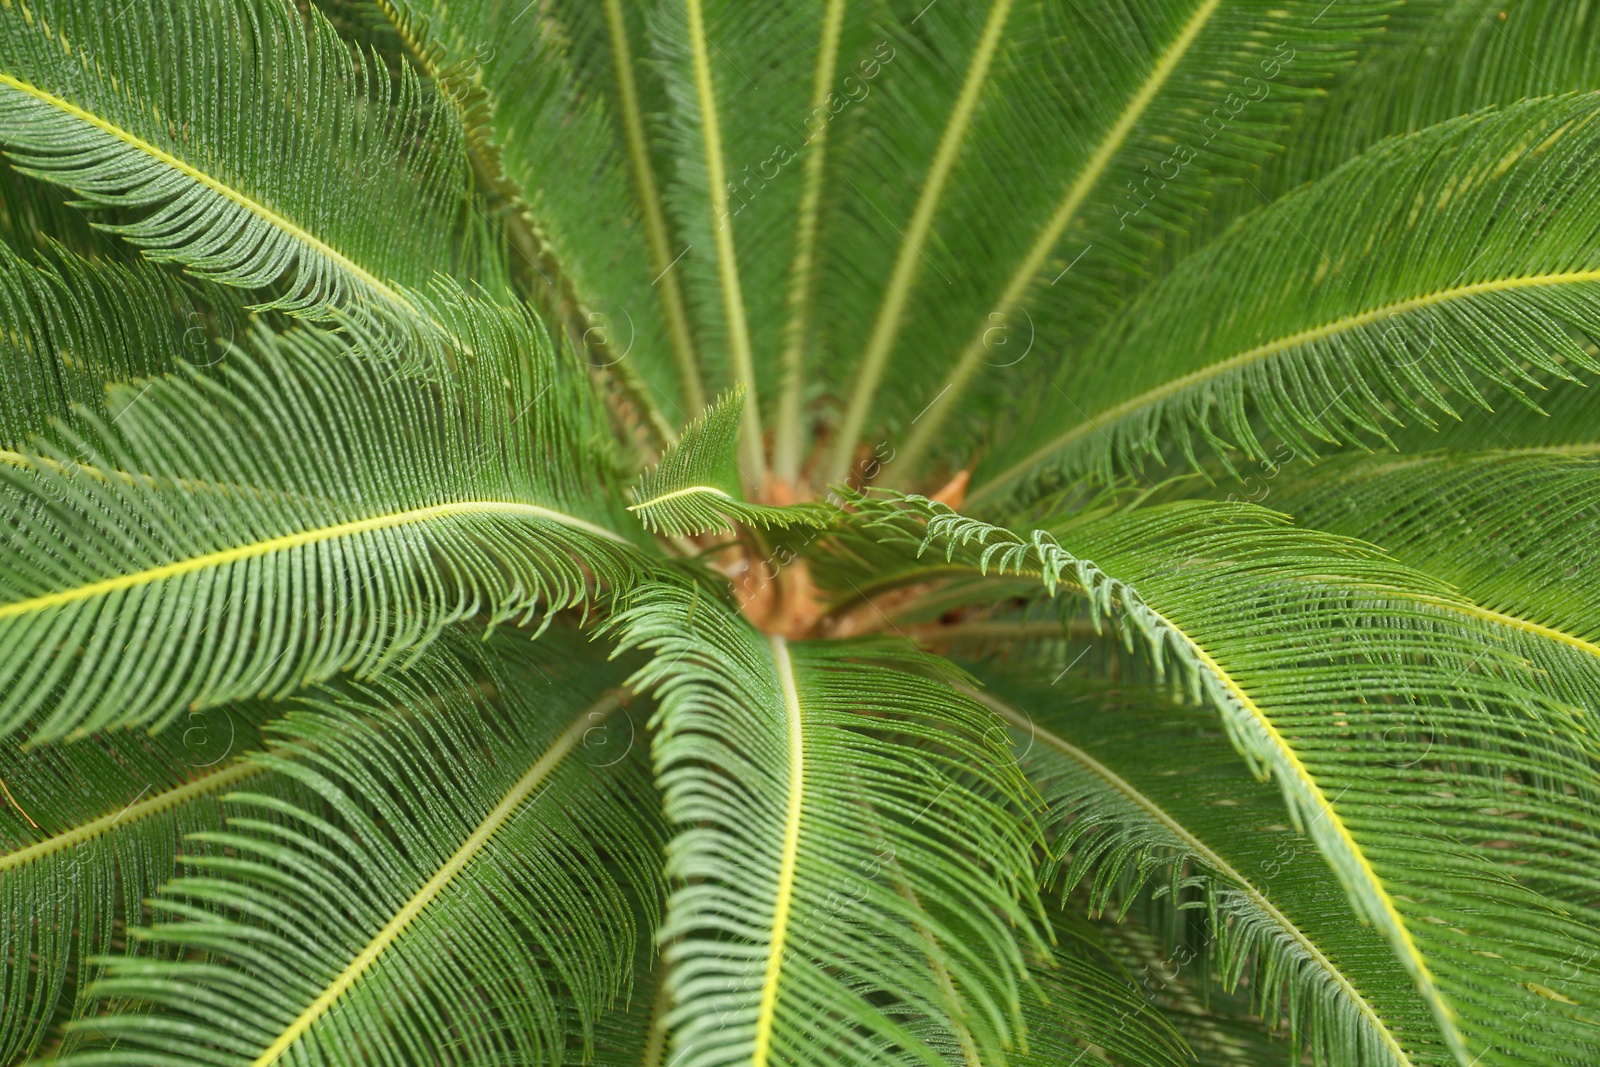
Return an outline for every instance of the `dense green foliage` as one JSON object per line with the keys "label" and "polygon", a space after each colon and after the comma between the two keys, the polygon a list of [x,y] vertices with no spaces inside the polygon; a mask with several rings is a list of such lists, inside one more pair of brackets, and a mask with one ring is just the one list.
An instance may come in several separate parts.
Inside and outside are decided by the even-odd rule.
{"label": "dense green foliage", "polygon": [[1600,1064],[1600,401],[1600,14],[1573,0],[993,0],[0,0],[0,1062],[143,1066],[812,1065],[1506,1067]]}

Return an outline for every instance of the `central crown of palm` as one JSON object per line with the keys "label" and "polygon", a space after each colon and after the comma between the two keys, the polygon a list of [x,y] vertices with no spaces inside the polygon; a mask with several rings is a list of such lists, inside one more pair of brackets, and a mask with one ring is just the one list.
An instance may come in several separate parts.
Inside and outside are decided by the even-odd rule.
{"label": "central crown of palm", "polygon": [[1594,565],[1600,415],[1583,384],[1600,366],[1600,51],[1587,5],[1526,0],[1486,14],[1468,0],[1062,0],[533,0],[0,0],[0,737],[0,1061],[76,1064],[1002,1064],[1283,1062],[1457,1066],[1600,1063],[1600,571]]}

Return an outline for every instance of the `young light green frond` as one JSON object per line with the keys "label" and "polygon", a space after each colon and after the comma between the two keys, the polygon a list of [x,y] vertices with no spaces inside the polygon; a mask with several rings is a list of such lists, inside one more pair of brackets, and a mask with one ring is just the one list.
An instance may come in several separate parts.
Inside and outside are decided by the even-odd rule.
{"label": "young light green frond", "polygon": [[0,466],[9,546],[0,567],[0,646],[0,733],[29,727],[38,740],[125,724],[167,725],[184,710],[253,695],[279,695],[346,669],[365,677],[426,645],[450,622],[480,615],[491,625],[572,606],[651,567],[623,532],[632,525],[607,494],[611,482],[586,382],[552,354],[539,329],[520,312],[439,300],[428,311],[461,344],[460,373],[434,382],[396,375],[387,356],[306,328],[278,338],[258,331],[251,351],[236,349],[214,370],[119,386],[112,393],[113,420],[80,415],[87,429],[34,445],[32,467]]}
{"label": "young light green frond", "polygon": [[642,745],[590,745],[596,734],[627,712],[619,667],[604,667],[600,651],[575,638],[544,654],[503,650],[493,673],[497,704],[462,693],[471,679],[444,659],[348,697],[308,697],[271,732],[293,757],[268,752],[254,759],[315,797],[298,805],[245,788],[226,795],[227,828],[195,836],[227,852],[184,857],[187,875],[172,881],[152,903],[157,921],[138,936],[172,950],[203,950],[204,957],[113,959],[95,990],[109,1010],[76,1026],[92,1037],[62,1064],[234,1064],[261,1067],[276,1063],[448,1064],[558,1061],[572,1033],[590,1038],[599,1013],[624,1002],[644,931],[633,923],[638,908],[650,923],[658,904],[659,809],[644,766]]}
{"label": "young light green frond", "polygon": [[[1431,1011],[1448,1048],[1460,1064],[1548,1062],[1555,1053],[1581,1059],[1596,1054],[1596,1019],[1589,1015],[1600,931],[1570,904],[1594,899],[1600,807],[1594,740],[1577,709],[1552,696],[1499,624],[1479,617],[1435,580],[1392,563],[1368,545],[1286,525],[1282,517],[1248,505],[1189,504],[1087,516],[1046,536],[1025,537],[916,502],[928,527],[928,541],[966,567],[1088,577],[1087,589],[1112,593],[1126,635],[1140,634],[1153,657],[1178,664],[1192,691],[1216,706],[1230,738],[1255,768],[1276,777],[1292,818],[1326,856],[1360,916],[1381,930]],[[861,513],[883,523],[891,503]],[[906,540],[906,526],[889,524],[889,539]],[[1509,1033],[1502,1023],[1509,1015],[1522,1023]],[[1069,538],[1073,553],[1060,549],[1056,536]],[[1426,820],[1407,815],[1421,804]]]}
{"label": "young light green frond", "polygon": [[1299,453],[1314,456],[1316,443],[1384,433],[1384,425],[1430,420],[1429,410],[1451,413],[1450,392],[1474,404],[1485,381],[1513,389],[1527,365],[1557,377],[1598,367],[1568,332],[1600,329],[1594,303],[1600,268],[1591,234],[1600,223],[1600,209],[1584,192],[1600,132],[1600,98],[1590,95],[1531,102],[1449,123],[1383,145],[1308,188],[1257,213],[1134,302],[1083,354],[1064,365],[1032,424],[981,466],[971,504],[994,503],[1042,470],[1107,474],[1168,448],[1193,461],[1196,439],[1218,452],[1261,453],[1251,413]]}
{"label": "young light green frond", "polygon": [[455,275],[465,263],[457,230],[468,208],[461,130],[444,111],[425,112],[416,76],[403,76],[395,87],[374,56],[354,57],[319,11],[306,19],[286,0],[168,0],[131,4],[111,19],[102,4],[88,0],[34,0],[0,9],[0,142],[24,172],[70,188],[87,204],[133,209],[135,216],[112,227],[154,259],[170,261],[226,284],[274,293],[267,306],[313,315],[331,306],[367,304],[388,312],[413,312],[401,287],[423,288],[437,272]]}
{"label": "young light green frond", "polygon": [[0,323],[7,325],[0,339],[0,461],[32,434],[47,429],[55,418],[74,423],[76,407],[107,417],[105,384],[150,376],[187,366],[206,366],[223,357],[220,343],[248,328],[241,308],[219,287],[183,283],[146,264],[93,263],[57,247],[31,263],[0,245]]}
{"label": "young light green frond", "polygon": [[659,693],[655,766],[677,834],[668,848],[668,874],[674,885],[662,933],[671,996],[673,1064],[941,1064],[940,1048],[968,1048],[990,1065],[1005,1062],[1005,1047],[1022,1048],[1019,1005],[1029,995],[1022,952],[1042,947],[1034,928],[1029,802],[1009,754],[986,732],[983,711],[936,674],[938,662],[895,645],[790,643],[779,637],[764,638],[706,594],[661,585],[641,591],[615,621],[626,645],[656,654],[630,683]]}
{"label": "young light green frond", "polygon": [[1160,269],[1163,247],[1204,218],[1216,195],[1238,184],[1287,139],[1300,107],[1349,65],[1364,37],[1380,27],[1384,4],[1216,0],[1152,3],[1104,0],[1093,4],[1047,3],[1018,9],[988,106],[978,119],[929,252],[938,273],[927,273],[890,374],[915,386],[884,397],[884,414],[908,433],[894,484],[913,485],[930,453],[961,463],[975,443],[976,414],[1011,410],[1023,382],[1037,383],[1058,352],[1080,345],[1109,309]]}
{"label": "young light green frond", "polygon": [[66,1018],[82,1014],[91,1001],[82,992],[100,969],[89,961],[111,953],[123,927],[139,922],[140,903],[176,872],[176,858],[186,834],[221,827],[219,795],[248,781],[252,788],[293,795],[281,782],[265,781],[263,769],[240,759],[242,752],[262,746],[260,726],[271,714],[263,705],[228,705],[191,713],[179,727],[155,737],[131,733],[21,752],[0,752],[0,782],[6,786],[0,804],[0,972],[0,1063],[20,1062]]}
{"label": "young light green frond", "polygon": [[732,530],[734,522],[771,529],[802,525],[822,528],[830,522],[837,509],[822,503],[779,506],[754,505],[743,502],[737,451],[745,393],[738,387],[724,394],[714,405],[692,421],[656,467],[647,470],[632,493],[634,502],[629,508],[650,531],[679,537],[719,530]]}
{"label": "young light green frond", "polygon": [[1211,967],[1229,990],[1243,983],[1263,1018],[1287,1017],[1291,1044],[1312,1047],[1324,1063],[1416,1065],[1450,1062],[1425,1006],[1377,931],[1355,923],[1347,903],[1326,893],[1327,869],[1310,840],[1283,825],[1283,808],[1275,789],[1252,778],[1205,712],[1175,708],[1155,690],[1120,689],[985,670],[979,698],[1011,726],[1022,765],[1049,805],[1063,894],[1088,881],[1092,909],[1129,905],[1142,885],[1150,884],[1170,905],[1206,909],[1204,951],[1190,956],[1195,966]]}

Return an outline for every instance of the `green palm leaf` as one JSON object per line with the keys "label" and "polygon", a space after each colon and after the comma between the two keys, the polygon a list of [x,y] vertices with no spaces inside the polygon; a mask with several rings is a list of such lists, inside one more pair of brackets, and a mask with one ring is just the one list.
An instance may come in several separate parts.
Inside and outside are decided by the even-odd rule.
{"label": "green palm leaf", "polygon": [[32,720],[36,739],[127,723],[166,724],[185,707],[289,690],[345,669],[365,675],[430,642],[449,622],[483,613],[490,624],[569,606],[647,566],[603,496],[610,479],[583,388],[524,315],[476,304],[438,302],[430,311],[470,353],[457,377],[436,381],[394,376],[375,340],[348,347],[316,331],[256,335],[253,353],[237,349],[215,374],[160,378],[113,391],[114,423],[83,416],[92,429],[35,447],[31,468],[0,468],[10,547],[1,573],[0,640],[14,653],[0,664],[0,732],[14,732]]}
{"label": "green palm leaf", "polygon": [[1279,1067],[1284,1061],[1284,1045],[1271,1020],[1264,1019],[1255,1013],[1248,994],[1242,990],[1230,995],[1219,987],[1201,967],[1179,965],[1194,950],[1189,940],[1174,942],[1154,921],[1146,919],[1141,908],[1117,919],[1104,917],[1097,926],[1110,953],[1140,981],[1152,1003],[1184,1039],[1201,1063],[1227,1064],[1233,1067]]}
{"label": "green palm leaf", "polygon": [[[1006,411],[1020,382],[1100,319],[1159,258],[1164,244],[1202,214],[1213,195],[1244,177],[1281,141],[1301,102],[1349,62],[1363,33],[1379,27],[1378,7],[1362,3],[1266,3],[1213,0],[1158,4],[1111,0],[1093,3],[987,4],[971,8],[909,4],[890,38],[896,55],[861,106],[863,130],[841,152],[842,188],[825,263],[835,312],[826,343],[856,360],[825,481],[843,480],[863,432],[883,426],[904,435],[894,484],[911,486],[930,454],[957,464],[975,442],[952,414]],[[982,63],[991,30],[996,37],[993,57]]]}
{"label": "green palm leaf", "polygon": [[[1453,409],[1447,392],[1475,403],[1480,382],[1513,388],[1525,363],[1555,376],[1597,367],[1568,332],[1594,329],[1593,204],[1578,192],[1594,152],[1596,97],[1578,96],[1525,104],[1445,124],[1378,148],[1313,186],[1258,213],[1162,282],[1103,333],[1083,357],[1063,366],[1034,423],[982,466],[972,503],[999,499],[1041,468],[1105,472],[1137,463],[1174,440],[1178,455],[1193,458],[1197,439],[1215,449],[1262,454],[1251,413],[1301,454],[1312,455],[1317,442],[1335,442]],[[1213,318],[1199,311],[1220,305],[1227,313]]]}
{"label": "green palm leaf", "polygon": [[1277,503],[1307,525],[1375,543],[1406,564],[1450,583],[1477,606],[1479,612],[1521,637],[1517,645],[1561,699],[1594,713],[1600,710],[1600,618],[1595,609],[1600,593],[1588,562],[1593,552],[1592,511],[1600,484],[1600,467],[1592,458],[1542,454],[1504,453],[1350,458],[1288,485]]}
{"label": "green palm leaf", "polygon": [[1032,1003],[1028,1018],[1028,1053],[1017,1057],[1015,1062],[1043,1067],[1083,1060],[1097,1049],[1114,1062],[1178,1067],[1193,1062],[1193,1053],[1175,1030],[1163,1019],[1134,979],[1112,953],[1097,930],[1082,918],[1053,908],[1048,914],[1055,943],[1050,966],[1035,965],[1034,976],[1045,1004]]}
{"label": "green palm leaf", "polygon": [[272,713],[262,705],[229,705],[191,714],[176,728],[156,737],[128,734],[0,757],[0,780],[6,795],[0,814],[0,952],[6,978],[0,985],[0,1063],[27,1056],[61,1014],[79,1015],[91,1004],[83,989],[100,970],[91,960],[111,954],[122,930],[138,925],[142,901],[173,875],[185,835],[222,826],[218,794],[244,784],[285,797],[296,796],[290,783],[269,778],[261,767],[241,759],[242,752],[262,746],[261,725]]}
{"label": "green palm leaf", "polygon": [[1244,982],[1264,1018],[1287,1016],[1295,1042],[1310,1044],[1327,1063],[1417,1064],[1449,1061],[1413,983],[1374,929],[1355,924],[1346,901],[1327,893],[1326,869],[1311,842],[1282,824],[1283,810],[1273,789],[1251,777],[1204,712],[1172,708],[1155,692],[1051,685],[1048,678],[986,672],[980,699],[1013,726],[1025,770],[1047,798],[1063,861],[1062,891],[1092,879],[1091,906],[1105,908],[1113,892],[1129,894],[1149,879],[1170,902],[1203,907],[1208,923],[1202,954],[1229,988]]}
{"label": "green palm leaf", "polygon": [[283,285],[269,306],[305,313],[356,303],[414,313],[403,287],[425,287],[437,272],[455,275],[477,250],[462,250],[454,234],[467,209],[461,129],[445,113],[424,114],[417,79],[408,76],[395,87],[373,57],[352,57],[326,19],[314,11],[309,22],[282,0],[134,3],[110,19],[101,4],[70,0],[45,0],[0,12],[0,138],[16,165],[29,174],[68,187],[89,205],[136,209],[136,216],[113,227],[152,258],[175,262],[221,282],[254,290]]}
{"label": "green palm leaf", "polygon": [[[535,0],[0,0],[0,1063],[714,1066],[1276,1063],[1498,1067],[1600,1063],[1600,636],[1589,564],[1600,362],[1597,25],[1586,3],[1450,0]],[[649,688],[653,726],[617,713]]]}
{"label": "green palm leaf", "polygon": [[[1082,591],[1100,614],[1115,605],[1130,640],[1139,633],[1158,662],[1169,657],[1218,711],[1232,743],[1260,770],[1276,778],[1292,818],[1325,854],[1360,916],[1384,933],[1430,1009],[1447,1047],[1461,1062],[1551,1062],[1594,1054],[1595,1021],[1586,1014],[1588,963],[1600,949],[1600,930],[1567,901],[1590,899],[1597,820],[1594,740],[1572,707],[1551,696],[1501,628],[1425,575],[1399,567],[1368,546],[1282,525],[1282,518],[1246,505],[1181,505],[1083,519],[1060,530],[1082,554],[1067,552],[1044,530],[1028,539],[942,509],[889,502],[862,509],[862,536],[917,549],[911,532],[925,522],[924,545],[938,544],[952,567],[1028,574],[1050,590]],[[1513,830],[1500,816],[1507,810],[1526,820]],[[1508,1034],[1501,1022],[1513,1013],[1524,1024]],[[1426,819],[1405,818],[1408,803],[1422,806]],[[1476,947],[1493,943],[1492,958]]]}
{"label": "green palm leaf", "polygon": [[659,464],[645,473],[633,491],[634,502],[629,508],[650,530],[674,537],[733,529],[733,522],[770,529],[803,525],[822,527],[830,523],[834,510],[822,504],[804,504],[782,507],[749,504],[743,500],[736,454],[745,395],[741,389],[728,392],[686,427],[680,440],[669,448]]}
{"label": "green palm leaf", "polygon": [[0,443],[11,463],[21,459],[8,448],[25,443],[29,435],[47,429],[54,418],[76,423],[78,408],[107,418],[105,384],[150,376],[187,366],[206,366],[222,356],[215,341],[219,332],[243,330],[241,310],[217,288],[178,282],[141,263],[129,266],[88,261],[57,247],[33,264],[0,246],[0,314],[8,325],[0,365]]}
{"label": "green palm leaf", "polygon": [[189,874],[170,883],[152,903],[159,921],[140,935],[159,945],[204,952],[198,959],[113,959],[95,992],[145,1009],[104,1014],[79,1025],[103,1039],[59,1062],[85,1064],[330,1062],[443,1063],[554,1059],[571,1043],[589,1044],[597,1015],[626,998],[639,936],[631,918],[637,908],[648,920],[658,901],[653,857],[660,841],[653,797],[638,754],[625,745],[589,751],[586,744],[624,702],[620,669],[597,669],[595,653],[568,646],[556,657],[500,661],[494,673],[500,708],[462,695],[464,677],[445,660],[347,699],[309,698],[270,732],[292,755],[258,754],[255,762],[302,787],[313,801],[296,804],[250,790],[226,795],[227,828],[196,835],[227,853],[184,857]]}
{"label": "green palm leaf", "polygon": [[644,63],[641,18],[633,5],[558,2],[528,8],[492,1],[380,0],[379,5],[446,95],[478,103],[472,123],[489,117],[489,126],[468,125],[469,140],[482,163],[479,169],[505,200],[520,264],[558,297],[564,320],[598,365],[635,375],[643,384],[638,400],[669,434],[707,403],[675,262],[683,248],[672,245],[645,126],[659,106],[659,87]]}
{"label": "green palm leaf", "polygon": [[[1588,44],[1595,30],[1594,12],[1555,0],[1515,0],[1490,11],[1468,0],[1429,0],[1392,14],[1389,31],[1362,65],[1322,99],[1314,101],[1287,151],[1268,165],[1249,198],[1253,207],[1263,194],[1270,199],[1325,174],[1386,137],[1408,133],[1487,107],[1510,105],[1524,99],[1600,89],[1600,64]],[[1401,77],[1399,71],[1430,70],[1427,78]]]}
{"label": "green palm leaf", "polygon": [[664,586],[645,593],[617,617],[626,645],[655,653],[631,684],[657,689],[661,701],[655,757],[670,820],[682,827],[668,849],[668,875],[675,883],[662,933],[671,989],[675,1063],[939,1063],[940,1049],[972,1062],[1003,1062],[1004,1047],[1023,1040],[1016,1011],[1027,978],[1021,951],[1036,947],[1026,797],[1008,755],[985,736],[982,711],[939,680],[907,671],[935,669],[934,661],[879,647],[798,643],[763,638],[705,594]]}

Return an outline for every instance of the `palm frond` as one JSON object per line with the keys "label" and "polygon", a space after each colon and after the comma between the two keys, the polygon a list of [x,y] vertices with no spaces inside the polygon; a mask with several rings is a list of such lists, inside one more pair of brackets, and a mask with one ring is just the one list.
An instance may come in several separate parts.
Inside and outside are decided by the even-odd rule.
{"label": "palm frond", "polygon": [[650,566],[624,533],[632,524],[606,494],[612,481],[587,385],[524,314],[467,301],[438,300],[427,311],[463,347],[460,374],[435,381],[396,375],[378,338],[347,344],[310,328],[277,337],[260,331],[212,372],[174,375],[112,390],[113,421],[81,416],[88,429],[35,443],[30,467],[0,467],[9,546],[0,575],[0,642],[13,652],[0,665],[0,731],[11,734],[31,721],[39,740],[124,724],[165,725],[185,708],[256,695],[276,695],[347,669],[363,677],[429,643],[448,623],[482,613],[490,624],[569,606]]}
{"label": "palm frond", "polygon": [[76,1024],[97,1037],[63,1064],[262,1064],[310,1059],[388,1063],[549,1062],[561,1056],[572,1034],[590,1038],[601,1011],[626,999],[641,934],[631,916],[658,908],[659,819],[640,751],[588,752],[586,744],[624,702],[620,668],[605,669],[579,642],[552,654],[503,655],[494,663],[497,706],[463,694],[473,680],[443,658],[348,698],[308,697],[269,732],[293,756],[267,751],[254,760],[302,786],[315,802],[296,804],[244,789],[226,795],[227,828],[196,837],[227,852],[184,857],[187,871],[151,902],[159,921],[138,934],[154,944],[205,952],[203,959],[113,958],[94,992],[128,1006]]}
{"label": "palm frond", "polygon": [[1285,1046],[1273,1023],[1256,1014],[1247,991],[1225,992],[1203,968],[1185,964],[1198,950],[1191,939],[1175,938],[1157,921],[1146,918],[1145,910],[1137,908],[1120,917],[1102,916],[1096,925],[1108,950],[1121,965],[1133,973],[1153,1005],[1183,1038],[1201,1064],[1226,1064],[1230,1067],[1280,1067],[1285,1061]]}
{"label": "palm frond", "polygon": [[1048,914],[1055,943],[1048,966],[1036,966],[1033,973],[1044,1001],[1028,1003],[1028,1052],[1015,1060],[1018,1064],[1048,1067],[1080,1061],[1094,1049],[1115,1063],[1139,1064],[1143,1067],[1179,1067],[1193,1062],[1193,1053],[1110,950],[1094,926],[1079,917],[1051,907]]}
{"label": "palm frond", "polygon": [[1600,97],[1587,95],[1532,102],[1448,123],[1380,146],[1324,180],[1258,213],[1150,290],[1061,372],[1031,425],[981,466],[971,504],[997,501],[1040,470],[1110,472],[1172,448],[1193,463],[1197,439],[1214,450],[1262,454],[1250,411],[1302,455],[1313,456],[1316,444],[1384,434],[1384,427],[1454,411],[1448,393],[1476,404],[1484,382],[1514,391],[1529,367],[1557,377],[1598,367],[1571,334],[1596,334],[1594,231],[1600,211],[1582,192],[1595,155]]}
{"label": "palm frond", "polygon": [[1600,714],[1600,586],[1589,564],[1594,551],[1593,511],[1600,502],[1600,464],[1590,457],[1492,452],[1463,455],[1345,457],[1284,486],[1276,503],[1305,525],[1375,543],[1405,564],[1447,582],[1510,633],[1519,635],[1518,647],[1561,700]]}
{"label": "palm frond", "polygon": [[71,194],[65,189],[33,179],[19,173],[7,162],[0,161],[0,240],[19,256],[28,259],[53,246],[63,246],[89,258],[119,258],[119,251],[129,258],[136,254],[129,246],[95,230],[86,211],[68,204]]}
{"label": "palm frond", "polygon": [[[181,282],[145,264],[92,263],[57,246],[32,264],[0,245],[0,320],[7,324],[0,361],[0,446],[17,446],[58,419],[74,426],[79,409],[107,419],[105,385],[193,366],[204,367],[223,358],[221,344],[250,328],[239,306],[221,288]],[[7,450],[1,457],[20,458]]]}
{"label": "palm frond", "polygon": [[646,127],[659,109],[660,88],[642,61],[642,17],[631,4],[557,2],[525,7],[484,0],[381,0],[380,6],[406,37],[410,51],[426,58],[441,89],[475,109],[468,122],[469,141],[480,156],[527,241],[518,247],[522,264],[561,297],[575,333],[596,364],[638,377],[645,406],[661,411],[669,432],[707,403],[675,262],[682,250],[669,232]]}
{"label": "palm frond", "polygon": [[[951,10],[906,4],[890,40],[894,56],[861,105],[863,130],[841,146],[839,205],[825,262],[830,273],[828,343],[856,360],[853,379],[835,385],[845,409],[824,481],[843,480],[863,430],[876,427],[904,438],[894,484],[912,485],[930,454],[960,462],[974,445],[978,415],[1008,411],[1021,384],[1105,314],[1156,261],[1165,242],[1191,224],[1217,192],[1245,176],[1279,144],[1303,100],[1351,60],[1363,34],[1379,28],[1384,4],[1191,0],[1175,3],[1075,2],[996,3]],[[982,40],[996,20],[1003,23],[986,75],[979,73]]]}
{"label": "palm frond", "polygon": [[1006,1046],[1023,1040],[1017,1013],[1027,979],[1022,950],[1042,947],[1034,928],[1030,822],[1026,795],[1008,753],[986,734],[982,710],[928,672],[936,661],[883,646],[798,643],[762,637],[704,592],[662,585],[640,591],[615,621],[625,645],[655,653],[630,684],[659,693],[655,761],[670,820],[680,827],[668,850],[667,871],[674,885],[661,935],[672,999],[673,1063],[941,1063],[941,1052],[1001,1064]]}
{"label": "palm frond", "polygon": [[657,466],[645,472],[632,494],[634,502],[629,508],[651,531],[679,537],[732,528],[734,522],[771,529],[803,525],[821,528],[830,522],[836,509],[820,503],[785,506],[755,505],[743,501],[737,451],[745,393],[739,388],[730,391],[686,427],[679,441],[670,447]]}
{"label": "palm frond", "polygon": [[[1271,161],[1258,181],[1260,195],[1270,199],[1325,174],[1385,138],[1413,132],[1477,110],[1550,95],[1600,89],[1600,59],[1589,45],[1596,31],[1595,13],[1584,7],[1551,0],[1512,0],[1490,11],[1468,0],[1427,0],[1394,13],[1389,31],[1362,63],[1325,96],[1312,102],[1284,153]],[[1427,70],[1426,78],[1409,73]]]}
{"label": "palm frond", "polygon": [[[1293,820],[1322,850],[1361,917],[1381,930],[1428,1005],[1448,1049],[1463,1063],[1541,1063],[1595,1055],[1596,1020],[1587,1013],[1600,930],[1570,902],[1593,899],[1600,818],[1595,742],[1577,710],[1553,695],[1505,631],[1435,580],[1392,563],[1368,545],[1288,526],[1282,517],[1249,505],[1186,504],[1084,516],[1056,531],[1026,538],[924,503],[920,519],[893,501],[861,509],[862,536],[916,546],[911,531],[925,523],[924,545],[938,545],[951,566],[1021,572],[1052,588],[1087,592],[1092,605],[1113,602],[1130,641],[1138,634],[1156,660],[1177,663],[1192,692],[1216,706],[1231,741],[1256,769],[1276,778]],[[1502,1023],[1509,1015],[1523,1024],[1508,1034]],[[1075,551],[1062,549],[1055,534],[1070,538]]]}
{"label": "palm frond", "polygon": [[1487,407],[1471,407],[1459,412],[1460,420],[1446,420],[1433,427],[1417,424],[1391,432],[1391,438],[1402,453],[1441,450],[1470,453],[1492,448],[1584,455],[1600,454],[1600,417],[1596,417],[1600,393],[1581,380],[1573,382],[1538,374],[1548,388],[1543,392],[1525,391],[1538,407],[1531,407],[1504,390],[1495,389],[1486,393]]}
{"label": "palm frond", "polygon": [[244,751],[262,747],[261,725],[274,713],[262,704],[235,704],[190,714],[180,728],[155,736],[133,733],[0,754],[0,780],[6,799],[0,806],[0,965],[0,1063],[20,1062],[46,1037],[61,1018],[81,1015],[91,1002],[83,989],[100,971],[94,959],[110,954],[125,930],[140,923],[142,902],[176,872],[176,858],[186,834],[221,828],[219,794],[242,784],[288,797],[295,791],[242,758]]}
{"label": "palm frond", "polygon": [[1283,825],[1283,807],[1272,787],[1254,780],[1205,712],[1175,708],[1155,690],[1115,689],[991,669],[978,675],[987,687],[976,696],[1011,725],[1026,773],[1045,797],[1058,835],[1052,853],[1061,859],[1063,893],[1088,880],[1091,908],[1102,911],[1122,895],[1125,909],[1142,885],[1151,884],[1170,906],[1204,910],[1208,927],[1200,950],[1189,954],[1193,966],[1214,968],[1225,988],[1247,987],[1259,1016],[1287,1019],[1291,1044],[1310,1046],[1320,1062],[1405,1065],[1448,1062],[1448,1056],[1410,979],[1375,929],[1357,924],[1345,900],[1327,893],[1327,869],[1310,840]]}
{"label": "palm frond", "polygon": [[[665,145],[674,163],[674,179],[664,193],[683,241],[692,250],[682,264],[686,292],[700,330],[701,352],[725,353],[726,365],[717,368],[718,377],[746,390],[739,459],[749,484],[760,487],[766,472],[761,384],[776,378],[787,278],[797,238],[794,215],[805,181],[802,169],[791,165],[797,153],[773,138],[791,139],[795,132],[782,116],[803,116],[814,91],[814,70],[823,41],[816,29],[822,22],[820,0],[784,0],[757,8],[727,0],[652,4],[646,23],[671,104]],[[766,357],[758,369],[757,352]]]}
{"label": "palm frond", "polygon": [[109,19],[102,4],[77,0],[39,0],[0,11],[0,141],[23,172],[69,188],[86,204],[139,209],[138,216],[113,227],[153,259],[175,262],[220,282],[255,291],[281,287],[264,305],[304,314],[361,303],[414,313],[403,288],[424,288],[436,274],[457,275],[471,262],[492,263],[495,252],[462,248],[457,232],[468,210],[462,132],[447,112],[425,113],[416,76],[403,77],[395,87],[375,56],[353,56],[319,11],[306,20],[284,0],[170,0],[133,4]]}

